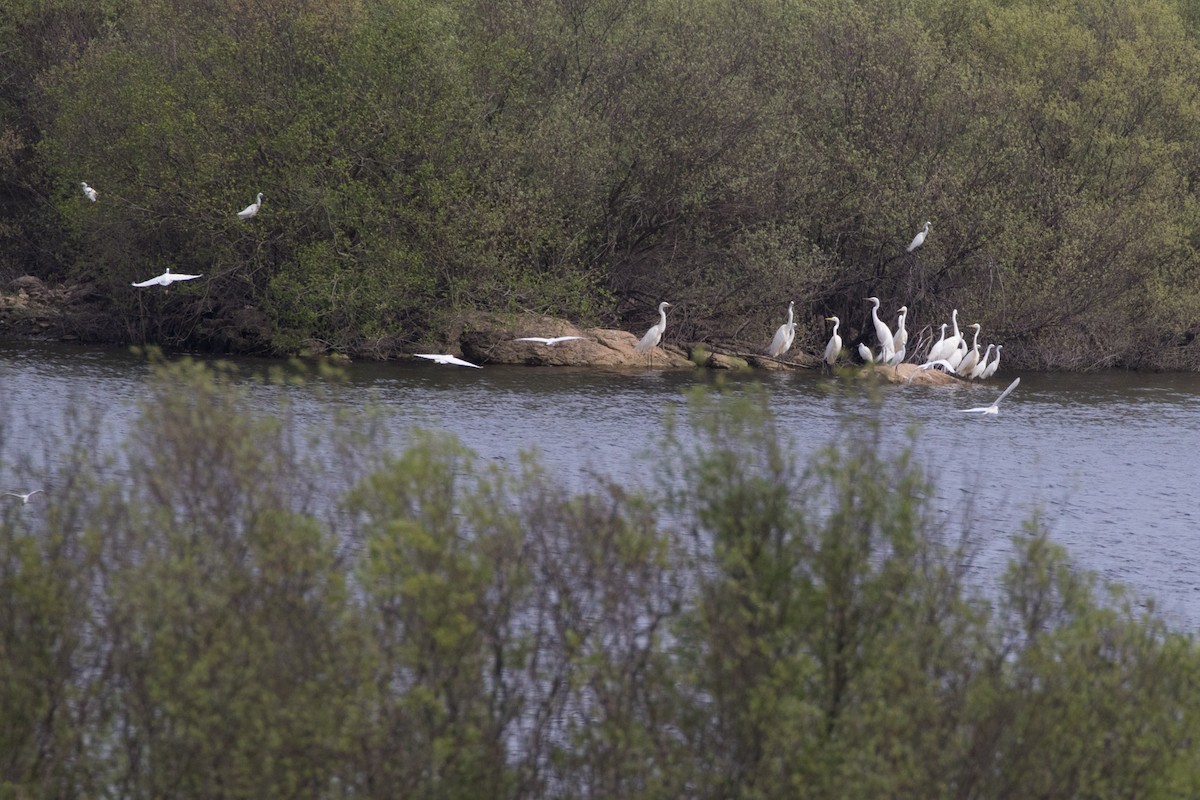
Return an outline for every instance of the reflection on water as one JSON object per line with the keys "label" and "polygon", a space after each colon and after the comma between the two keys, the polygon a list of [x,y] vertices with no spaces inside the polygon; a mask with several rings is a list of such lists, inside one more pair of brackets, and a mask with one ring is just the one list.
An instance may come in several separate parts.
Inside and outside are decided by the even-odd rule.
{"label": "reflection on water", "polygon": [[[1169,615],[1189,626],[1200,624],[1200,558],[1191,542],[1199,529],[1193,461],[1200,452],[1200,375],[1113,373],[1097,375],[1026,374],[997,417],[960,414],[955,410],[991,403],[1014,375],[1006,371],[986,384],[947,388],[892,386],[882,387],[883,448],[896,451],[911,444],[935,485],[938,512],[954,523],[969,513],[983,570],[999,571],[1011,537],[1037,508],[1055,536],[1081,565],[1157,598]],[[514,464],[519,451],[536,447],[545,466],[568,485],[579,485],[593,469],[627,483],[649,483],[665,413],[683,409],[684,389],[719,379],[709,372],[611,372],[557,368],[491,367],[475,371],[427,364],[353,364],[346,380],[318,392],[310,388],[259,386],[250,389],[268,410],[284,392],[306,426],[328,425],[335,411],[382,405],[399,440],[413,425],[452,431],[485,459]],[[70,402],[104,412],[106,444],[116,444],[127,434],[149,373],[145,363],[122,350],[0,343],[0,397],[4,426],[0,483],[12,483],[14,454],[24,454],[36,468],[53,473],[53,466],[38,462],[39,443],[61,429]],[[832,441],[846,421],[871,411],[866,394],[829,375],[807,373],[719,377],[734,390],[755,380],[768,385],[781,425],[794,437],[800,459]],[[273,362],[240,360],[248,371],[265,371]]]}

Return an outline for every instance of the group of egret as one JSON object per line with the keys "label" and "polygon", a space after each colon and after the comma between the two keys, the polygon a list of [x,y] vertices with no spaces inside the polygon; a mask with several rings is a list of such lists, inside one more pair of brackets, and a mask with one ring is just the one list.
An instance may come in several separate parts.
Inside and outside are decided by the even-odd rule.
{"label": "group of egret", "polygon": [[[132,283],[132,287],[143,288],[153,286],[168,286],[173,282],[192,280],[202,277],[202,274],[192,275],[193,274],[172,273],[168,267],[161,275],[139,282]],[[259,211],[263,198],[262,192],[257,194],[256,201],[237,213],[238,218],[245,220],[253,218]],[[99,193],[85,181],[81,185],[83,193],[88,200],[94,203],[98,200]]]}

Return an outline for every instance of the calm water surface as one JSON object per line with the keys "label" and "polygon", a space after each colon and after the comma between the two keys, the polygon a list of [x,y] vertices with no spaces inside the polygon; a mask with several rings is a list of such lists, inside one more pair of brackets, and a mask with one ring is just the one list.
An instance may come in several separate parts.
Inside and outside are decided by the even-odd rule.
{"label": "calm water surface", "polygon": [[[1200,518],[1196,502],[1200,457],[1200,375],[1117,373],[1093,375],[1022,374],[1022,382],[993,418],[956,413],[957,409],[989,404],[1016,374],[1006,370],[986,384],[953,388],[883,387],[883,447],[899,452],[915,425],[917,457],[935,482],[937,510],[953,525],[969,513],[982,572],[1000,573],[1011,537],[1037,509],[1055,537],[1082,566],[1152,597],[1179,627],[1200,627]],[[268,411],[287,393],[300,419],[311,428],[328,423],[335,411],[381,404],[399,441],[415,425],[452,431],[485,459],[514,463],[520,450],[537,447],[543,463],[569,485],[580,486],[590,469],[630,482],[649,483],[656,456],[651,452],[669,409],[684,410],[684,389],[715,380],[709,372],[625,372],[497,366],[474,370],[423,364],[355,364],[347,382],[321,388],[259,386],[252,390]],[[104,412],[106,444],[119,444],[132,425],[150,370],[127,351],[0,342],[0,413],[6,429],[0,456],[0,490],[24,484],[13,471],[14,454],[25,454],[52,479],[54,465],[38,462],[39,443],[62,429],[68,405],[77,402]],[[735,390],[756,380],[767,383],[782,425],[793,435],[801,458],[834,440],[845,423],[871,411],[868,397],[833,377],[807,373],[727,378]],[[243,360],[248,371],[265,370],[271,362]]]}

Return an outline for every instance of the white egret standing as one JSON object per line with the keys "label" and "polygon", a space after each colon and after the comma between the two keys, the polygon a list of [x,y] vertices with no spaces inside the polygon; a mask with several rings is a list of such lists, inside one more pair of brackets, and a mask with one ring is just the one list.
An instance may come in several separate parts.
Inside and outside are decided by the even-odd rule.
{"label": "white egret standing", "polygon": [[40,489],[36,489],[26,493],[11,491],[4,492],[3,495],[20,498],[23,504],[27,504],[32,496],[39,493],[44,493],[44,490]]}
{"label": "white egret standing", "polygon": [[942,358],[941,351],[945,342],[945,335],[948,325],[944,323],[940,325],[941,333],[940,338],[931,347],[927,356],[926,363],[930,363],[938,360]]}
{"label": "white egret standing", "polygon": [[893,336],[891,331],[887,325],[879,319],[877,312],[880,306],[880,301],[878,297],[871,296],[865,299],[873,304],[871,315],[881,350],[880,360],[888,360],[892,354],[892,348]]}
{"label": "white egret standing", "polygon": [[414,354],[417,358],[427,359],[443,365],[456,365],[465,367],[482,368],[478,365],[474,364],[452,355],[444,354]]}
{"label": "white egret standing", "polygon": [[993,415],[998,414],[999,408],[999,403],[1012,391],[1016,388],[1020,381],[1020,377],[1017,377],[991,405],[986,407],[979,407],[967,409],[960,409],[960,413],[979,413]]}
{"label": "white egret standing", "polygon": [[539,343],[548,346],[552,346],[567,341],[584,339],[585,337],[573,335],[568,336],[550,337],[551,338],[541,337],[523,337],[515,339],[514,341],[525,341]]}
{"label": "white egret standing", "polygon": [[911,253],[923,245],[929,230],[931,223],[926,221],[923,228],[913,239],[906,249],[906,252]]}
{"label": "white egret standing", "polygon": [[635,347],[635,351],[641,353],[650,352],[650,363],[653,364],[653,349],[659,345],[666,329],[666,316],[665,309],[671,307],[671,303],[664,301],[659,304],[658,309],[660,317],[660,321],[649,329]]}
{"label": "white egret standing", "polygon": [[907,306],[902,306],[899,310],[898,322],[896,331],[892,339],[892,351],[900,357],[895,359],[896,363],[903,360],[903,355],[906,349],[908,334],[906,328],[906,319],[908,311]]}
{"label": "white egret standing", "polygon": [[824,352],[824,360],[830,367],[834,366],[836,361],[840,354],[842,346],[842,340],[838,332],[840,324],[840,319],[836,316],[832,316],[825,319],[834,323],[833,331]]}
{"label": "white egret standing", "polygon": [[978,342],[978,337],[981,327],[980,323],[975,323],[970,326],[975,329],[973,338],[972,347],[967,350],[956,366],[957,371],[960,375],[969,376],[978,362],[980,354]]}
{"label": "white egret standing", "polygon": [[81,183],[83,193],[90,202],[96,202],[98,198],[98,192],[93,188],[89,186],[85,181]]}
{"label": "white egret standing", "polygon": [[996,354],[992,362],[988,364],[980,375],[980,379],[985,380],[990,378],[997,370],[1000,360],[1000,352],[1003,346],[1004,345],[996,345]]}
{"label": "white egret standing", "polygon": [[857,350],[860,357],[866,365],[870,365],[874,363],[875,360],[871,350],[865,343],[859,343]]}
{"label": "white egret standing", "polygon": [[259,211],[263,198],[263,193],[259,192],[256,197],[256,201],[237,213],[237,215],[240,219],[247,220],[253,218]]}
{"label": "white egret standing", "polygon": [[968,377],[972,379],[980,379],[987,366],[987,361],[991,354],[994,344],[989,344],[984,353],[980,358]]}
{"label": "white egret standing", "polygon": [[172,282],[192,280],[203,276],[202,275],[182,274],[173,274],[168,267],[163,274],[141,282],[132,283],[131,286],[140,288],[159,285],[164,286],[169,286]]}
{"label": "white egret standing", "polygon": [[789,350],[795,338],[794,301],[789,303],[786,322],[778,328],[766,353],[773,358],[779,358]]}

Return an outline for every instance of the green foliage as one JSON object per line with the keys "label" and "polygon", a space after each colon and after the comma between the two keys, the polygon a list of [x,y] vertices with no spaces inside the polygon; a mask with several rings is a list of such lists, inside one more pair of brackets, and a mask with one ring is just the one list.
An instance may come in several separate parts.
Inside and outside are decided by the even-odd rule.
{"label": "green foliage", "polygon": [[802,459],[772,415],[765,392],[697,394],[659,447],[661,485],[627,488],[598,478],[581,493],[566,492],[527,455],[515,471],[487,468],[450,436],[415,431],[401,452],[371,445],[372,420],[323,426],[321,450],[309,452],[285,402],[269,417],[250,412],[246,385],[232,370],[157,362],[134,434],[114,452],[97,419],[72,422],[75,438],[60,443],[53,492],[43,503],[9,504],[0,520],[0,797],[698,797],[1184,797],[1197,791],[1200,656],[1191,637],[1172,631],[1151,608],[1077,570],[1034,520],[1016,537],[1007,574],[973,586],[966,531],[943,531],[930,515],[928,482],[905,448],[886,452],[874,421],[855,419],[826,449]]}

